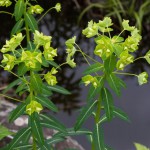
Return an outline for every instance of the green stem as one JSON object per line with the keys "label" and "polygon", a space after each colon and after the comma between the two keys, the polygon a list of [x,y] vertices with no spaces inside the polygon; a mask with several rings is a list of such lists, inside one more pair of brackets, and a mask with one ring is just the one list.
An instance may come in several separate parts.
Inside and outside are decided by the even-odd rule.
{"label": "green stem", "polygon": [[8,14],[12,16],[13,16],[13,14],[6,11],[0,11],[0,13],[3,13]]}
{"label": "green stem", "polygon": [[51,7],[53,8],[50,8],[39,18],[37,22],[41,21],[44,17],[50,10],[55,9],[55,7]]}
{"label": "green stem", "polygon": [[15,101],[22,102],[24,103],[25,102],[15,98],[13,98],[3,94],[0,94],[0,95],[9,99],[11,99]]}
{"label": "green stem", "polygon": [[140,59],[145,59],[145,57],[139,57],[135,59],[134,58],[134,62]]}
{"label": "green stem", "polygon": [[114,72],[112,73],[123,75],[135,76],[137,77],[139,76],[135,74],[127,73],[118,72]]}
{"label": "green stem", "polygon": [[[30,40],[30,35],[28,25],[25,19],[25,26],[26,32],[27,44]],[[24,11],[24,19],[25,17],[26,11],[26,7],[28,2],[27,0],[26,3]]]}

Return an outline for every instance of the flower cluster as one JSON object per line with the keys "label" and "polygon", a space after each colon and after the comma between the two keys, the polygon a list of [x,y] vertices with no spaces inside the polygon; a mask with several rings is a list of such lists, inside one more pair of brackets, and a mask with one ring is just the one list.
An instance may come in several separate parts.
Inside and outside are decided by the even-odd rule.
{"label": "flower cluster", "polygon": [[53,75],[56,74],[58,71],[54,68],[52,68],[51,71],[44,75],[44,79],[46,80],[49,85],[53,86],[57,84],[57,80],[55,76]]}
{"label": "flower cluster", "polygon": [[32,100],[26,107],[26,113],[30,115],[35,112],[40,113],[40,112],[43,108],[41,104],[34,100]]}
{"label": "flower cluster", "polygon": [[30,6],[28,10],[28,12],[31,14],[35,14],[33,13],[37,14],[41,14],[44,10],[40,5],[33,5],[35,6]]}
{"label": "flower cluster", "polygon": [[11,5],[13,3],[9,0],[0,0],[0,6],[6,6],[7,7]]}
{"label": "flower cluster", "polygon": [[61,4],[59,3],[58,2],[55,6],[56,11],[59,12],[61,11]]}
{"label": "flower cluster", "polygon": [[72,58],[74,55],[76,51],[76,49],[74,45],[75,45],[75,42],[76,38],[74,35],[74,37],[66,41],[66,44],[65,42],[67,49],[66,50],[68,55],[67,56],[67,60],[66,58],[67,64],[69,64],[73,69],[76,65],[76,63],[75,63],[73,58]]}
{"label": "flower cluster", "polygon": [[87,76],[82,77],[82,81],[84,82],[86,86],[91,83],[92,83],[92,85],[96,88],[98,86],[98,82],[97,78],[90,75],[85,75]]}

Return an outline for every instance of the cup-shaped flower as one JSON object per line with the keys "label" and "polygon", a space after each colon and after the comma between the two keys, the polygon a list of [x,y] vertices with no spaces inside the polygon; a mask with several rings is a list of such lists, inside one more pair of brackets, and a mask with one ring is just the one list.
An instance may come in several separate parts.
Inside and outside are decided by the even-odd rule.
{"label": "cup-shaped flower", "polygon": [[24,51],[22,52],[21,61],[25,63],[25,64],[28,68],[29,69],[36,69],[38,64],[41,63],[42,63],[42,53],[38,52]]}
{"label": "cup-shaped flower", "polygon": [[98,34],[98,24],[94,22],[91,20],[92,21],[88,22],[88,27],[81,32],[88,38],[92,37]]}
{"label": "cup-shaped flower", "polygon": [[30,7],[29,6],[28,12],[31,14],[35,14],[33,13],[40,14],[42,13],[44,9],[39,5],[35,5]]}
{"label": "cup-shaped flower", "polygon": [[53,86],[57,84],[57,80],[55,76],[51,74],[53,73],[49,72],[48,73],[44,75],[44,78],[49,85]]}
{"label": "cup-shaped flower", "polygon": [[13,3],[9,0],[0,0],[0,6],[6,6],[7,7],[11,5]]}
{"label": "cup-shaped flower", "polygon": [[8,42],[6,39],[6,44],[2,47],[1,52],[4,53],[8,52],[9,51],[14,51],[20,44],[24,37],[23,38],[22,33],[18,33],[17,35],[13,35],[13,36]]}
{"label": "cup-shaped flower", "polygon": [[150,64],[150,50],[149,50],[144,57],[149,64]]}
{"label": "cup-shaped flower", "polygon": [[40,113],[40,112],[43,108],[41,104],[34,100],[32,100],[26,107],[26,113],[30,115],[35,112]]}
{"label": "cup-shaped flower", "polygon": [[109,17],[105,17],[103,20],[99,21],[98,26],[99,30],[104,33],[105,32],[109,32],[113,30],[113,29],[109,27],[113,25],[112,22],[111,18]]}
{"label": "cup-shaped flower", "polygon": [[94,51],[95,55],[97,55],[103,59],[104,60],[105,60],[111,55],[113,51],[113,47],[112,46],[111,41],[108,37],[104,36],[101,37],[96,39],[96,43],[98,44],[95,49]]}
{"label": "cup-shaped flower", "polygon": [[49,46],[49,44],[47,44],[44,46],[44,49],[43,53],[46,60],[54,60],[54,57],[57,56],[57,49],[55,49]]}
{"label": "cup-shaped flower", "polygon": [[148,77],[148,73],[146,72],[142,72],[142,73],[138,75],[138,81],[139,85],[141,85],[147,83],[148,81],[147,82]]}
{"label": "cup-shaped flower", "polygon": [[13,69],[16,58],[13,56],[9,54],[4,54],[3,57],[2,63],[7,65],[4,67],[4,71],[5,70],[11,71]]}
{"label": "cup-shaped flower", "polygon": [[98,86],[98,82],[97,78],[90,75],[87,75],[83,77],[82,76],[82,80],[85,84],[86,87],[88,84],[92,83],[92,85],[96,88]]}
{"label": "cup-shaped flower", "polygon": [[48,43],[50,47],[50,45],[52,37],[50,36],[43,35],[43,33],[38,32],[40,31],[35,30],[34,37],[34,43],[35,45],[44,46]]}
{"label": "cup-shaped flower", "polygon": [[61,4],[59,3],[58,2],[55,6],[56,11],[59,12],[61,11]]}

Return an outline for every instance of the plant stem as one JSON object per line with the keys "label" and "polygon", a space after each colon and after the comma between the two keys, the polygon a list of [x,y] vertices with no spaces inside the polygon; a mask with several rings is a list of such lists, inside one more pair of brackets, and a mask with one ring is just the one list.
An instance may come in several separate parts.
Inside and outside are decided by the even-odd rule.
{"label": "plant stem", "polygon": [[11,99],[15,101],[22,102],[24,103],[25,102],[15,98],[13,98],[3,94],[0,94],[0,95],[9,99]]}
{"label": "plant stem", "polygon": [[13,14],[9,12],[5,11],[0,11],[0,13],[3,13],[8,14],[12,16],[13,16]]}
{"label": "plant stem", "polygon": [[135,76],[138,77],[138,75],[129,73],[118,72],[114,72],[112,73],[123,75]]}

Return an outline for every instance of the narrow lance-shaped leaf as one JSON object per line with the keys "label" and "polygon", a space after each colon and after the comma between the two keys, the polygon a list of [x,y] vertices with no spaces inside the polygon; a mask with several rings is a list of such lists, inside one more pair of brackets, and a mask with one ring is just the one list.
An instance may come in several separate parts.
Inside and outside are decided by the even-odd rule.
{"label": "narrow lance-shaped leaf", "polygon": [[35,32],[35,30],[38,30],[38,26],[36,21],[34,17],[33,16],[33,15],[26,13],[25,16],[25,20],[32,31],[33,32]]}
{"label": "narrow lance-shaped leaf", "polygon": [[48,116],[43,114],[40,114],[41,121],[41,125],[45,127],[57,130],[57,131],[66,132],[66,127],[60,122],[55,118],[53,116],[49,115]]}
{"label": "narrow lance-shaped leaf", "polygon": [[32,150],[33,148],[33,146],[29,144],[20,144],[20,145],[15,147],[15,148],[12,149],[14,150]]}
{"label": "narrow lance-shaped leaf", "polygon": [[35,113],[34,112],[31,116],[31,127],[32,133],[40,145],[43,145],[44,143],[44,138],[41,125],[40,122],[39,116]]}
{"label": "narrow lance-shaped leaf", "polygon": [[104,66],[106,73],[112,73],[110,72],[114,71],[116,64],[117,60],[116,62],[116,57],[113,53],[111,56],[107,58],[104,62]]}
{"label": "narrow lance-shaped leaf", "polygon": [[114,106],[113,114],[115,117],[119,117],[121,119],[125,121],[130,122],[130,120],[127,114],[120,109],[115,107]]}
{"label": "narrow lance-shaped leaf", "polygon": [[27,136],[30,131],[31,133],[31,127],[27,127],[29,128],[24,128],[18,131],[18,132],[10,143],[7,149],[7,150],[11,150],[17,146],[19,142],[23,140],[24,138],[25,136],[26,138],[26,134]]}
{"label": "narrow lance-shaped leaf", "polygon": [[101,71],[103,69],[103,65],[99,63],[96,63],[90,66],[88,66],[88,68],[83,71],[83,74],[87,75],[92,73],[96,73],[97,71]]}
{"label": "narrow lance-shaped leaf", "polygon": [[88,101],[87,105],[84,107],[83,107],[79,116],[77,119],[77,121],[74,128],[75,128],[76,131],[79,129],[87,118],[90,117],[95,108],[95,106],[97,102],[97,99],[96,101],[90,100],[92,101]]}
{"label": "narrow lance-shaped leaf", "polygon": [[37,74],[32,73],[30,79],[31,85],[33,88],[35,92],[40,93],[42,89],[42,81],[39,75]]}
{"label": "narrow lance-shaped leaf", "polygon": [[60,137],[72,136],[83,135],[92,135],[92,132],[86,129],[81,129],[77,131],[74,130],[74,128],[70,128],[66,130],[68,131],[64,132],[66,133],[58,132],[56,134],[55,133],[53,137],[57,137],[55,136]]}
{"label": "narrow lance-shaped leaf", "polygon": [[106,78],[108,82],[109,85],[115,93],[116,93],[119,97],[121,92],[121,88],[123,85],[122,86],[123,82],[121,82],[121,79],[120,81],[118,77],[117,77],[112,73],[108,75],[107,74]]}
{"label": "narrow lance-shaped leaf", "polygon": [[13,87],[17,85],[17,84],[21,82],[21,79],[16,79],[16,80],[12,82],[7,86],[5,90],[3,90],[3,93],[5,93]]}
{"label": "narrow lance-shaped leaf", "polygon": [[25,74],[28,70],[28,69],[25,64],[26,63],[20,63],[18,66],[18,72],[17,72],[19,76],[21,76]]}
{"label": "narrow lance-shaped leaf", "polygon": [[47,96],[51,96],[52,94],[51,90],[44,84],[42,84],[42,88],[41,95]]}
{"label": "narrow lance-shaped leaf", "polygon": [[15,5],[14,15],[17,22],[19,19],[21,19],[22,16],[24,12],[25,6],[24,0],[18,0]]}
{"label": "narrow lance-shaped leaf", "polygon": [[58,108],[54,105],[56,104],[53,104],[53,102],[47,98],[43,96],[36,96],[35,98],[44,106],[55,112],[58,112]]}
{"label": "narrow lance-shaped leaf", "polygon": [[11,36],[19,32],[20,32],[21,27],[22,28],[24,21],[23,19],[20,19],[14,26],[11,32]]}
{"label": "narrow lance-shaped leaf", "polygon": [[49,86],[51,85],[47,86],[49,89],[58,93],[60,93],[66,95],[71,94],[69,91],[64,88],[57,85],[53,86]]}
{"label": "narrow lance-shaped leaf", "polygon": [[94,147],[95,149],[93,150],[104,150],[105,149],[104,142],[103,131],[99,124],[96,124],[94,128],[93,135],[93,139]]}
{"label": "narrow lance-shaped leaf", "polygon": [[18,108],[14,108],[16,109],[12,111],[9,117],[9,121],[12,122],[20,116],[25,112],[26,104],[27,103],[21,103],[21,104],[16,107]]}
{"label": "narrow lance-shaped leaf", "polygon": [[13,134],[13,132],[9,131],[10,130],[5,127],[1,125],[0,126],[0,140],[1,140],[5,137],[9,135]]}
{"label": "narrow lance-shaped leaf", "polygon": [[102,100],[104,104],[104,107],[106,114],[108,120],[111,120],[113,116],[113,99],[111,94],[108,89],[104,88],[102,90]]}

